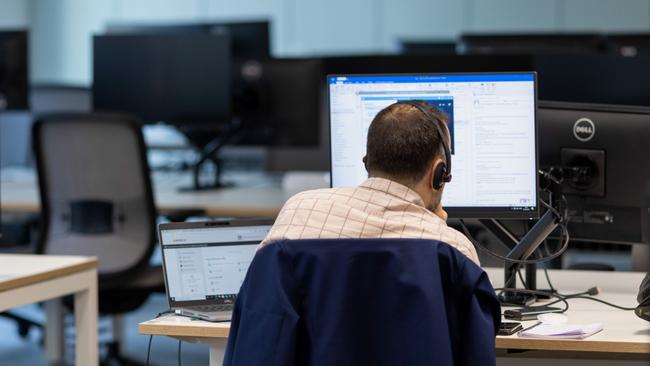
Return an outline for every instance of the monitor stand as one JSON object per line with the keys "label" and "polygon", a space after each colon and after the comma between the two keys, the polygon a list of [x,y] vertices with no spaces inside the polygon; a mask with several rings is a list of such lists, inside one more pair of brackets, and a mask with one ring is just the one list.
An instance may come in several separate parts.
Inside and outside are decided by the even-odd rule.
{"label": "monitor stand", "polygon": [[[231,126],[222,131],[218,132],[216,137],[203,144],[195,144],[195,146],[203,146],[199,148],[200,155],[199,158],[192,166],[192,186],[179,188],[179,191],[184,192],[201,191],[219,189],[233,186],[233,183],[222,182],[223,161],[219,156],[219,151],[228,144],[234,143],[241,138],[241,129]],[[211,182],[207,183],[201,182],[200,176],[201,168],[210,162],[214,167],[215,171],[214,178]],[[206,131],[200,132],[197,136],[197,131],[183,131],[189,139],[196,141],[199,135],[201,139],[205,138]]]}
{"label": "monitor stand", "polygon": [[[492,233],[505,244],[512,248],[505,257],[514,260],[528,260],[534,252],[557,227],[562,219],[555,213],[559,211],[549,209],[545,213],[531,229],[519,240],[505,227],[495,220],[479,220],[483,226]],[[534,303],[537,299],[536,295],[513,291],[508,291],[507,289],[516,290],[517,271],[522,264],[506,261],[504,269],[504,290],[498,297],[502,305],[507,306],[528,306]],[[526,264],[527,285],[530,290],[536,289],[536,264]]]}

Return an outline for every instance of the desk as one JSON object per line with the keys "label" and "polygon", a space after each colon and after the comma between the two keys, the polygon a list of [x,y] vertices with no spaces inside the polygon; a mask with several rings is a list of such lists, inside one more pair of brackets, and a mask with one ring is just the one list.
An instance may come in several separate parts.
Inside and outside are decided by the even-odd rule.
{"label": "desk", "polygon": [[[526,365],[532,365],[537,358],[540,365],[547,364],[550,358],[558,359],[553,361],[554,366],[565,365],[580,366],[580,359],[588,359],[584,365],[639,365],[650,357],[650,324],[638,318],[631,312],[624,312],[592,301],[575,299],[570,301],[571,308],[567,314],[572,323],[603,321],[605,327],[604,331],[584,340],[560,340],[528,339],[515,336],[505,337],[497,337],[496,344],[499,365],[512,365],[521,364],[522,358],[526,359]],[[221,365],[226,344],[230,323],[210,323],[173,315],[169,315],[139,324],[139,333],[146,334],[163,335],[192,342],[208,344],[210,351],[210,365]],[[624,273],[550,270],[550,276],[555,286],[566,292],[581,291],[597,284],[601,290],[600,298],[626,306],[634,306],[638,287],[644,275],[643,273]],[[486,271],[495,287],[502,286],[503,269],[487,268]],[[543,278],[541,270],[537,278]],[[525,326],[534,322],[525,322]]]}
{"label": "desk", "polygon": [[[291,196],[292,192],[284,191],[280,186],[279,182],[272,181],[260,174],[244,174],[236,177],[241,186],[216,190],[193,192],[179,192],[178,187],[189,186],[190,180],[190,174],[153,174],[153,186],[155,203],[158,210],[162,214],[180,210],[195,209],[202,209],[210,216],[265,217],[275,217],[286,200]],[[5,172],[0,183],[0,210],[4,213],[38,213],[40,208],[37,183],[33,172],[15,170],[11,172]],[[251,182],[262,182],[257,184],[251,184]]]}
{"label": "desk", "polygon": [[92,257],[1,254],[0,259],[0,312],[28,304],[49,300],[46,304],[48,318],[45,327],[45,342],[48,361],[53,362],[62,360],[63,352],[63,326],[61,296],[74,294],[76,341],[75,365],[98,365],[97,320],[98,305],[97,300],[97,259]]}

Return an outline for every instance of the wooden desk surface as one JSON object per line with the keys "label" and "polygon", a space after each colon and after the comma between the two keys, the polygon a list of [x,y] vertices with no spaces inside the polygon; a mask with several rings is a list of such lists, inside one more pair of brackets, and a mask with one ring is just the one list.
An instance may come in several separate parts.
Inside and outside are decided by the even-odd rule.
{"label": "wooden desk surface", "polygon": [[141,334],[148,334],[181,337],[195,337],[218,338],[227,338],[230,330],[230,322],[210,322],[192,319],[184,316],[179,316],[172,314],[161,316],[161,317],[140,323],[138,329]]}
{"label": "wooden desk surface", "polygon": [[[163,214],[173,211],[191,209],[202,209],[210,216],[266,217],[275,217],[286,200],[291,196],[291,192],[286,192],[277,184],[268,184],[259,186],[235,187],[216,190],[193,192],[179,192],[178,187],[186,185],[184,180],[170,182],[168,178],[165,182],[154,182],[154,198],[157,209]],[[22,177],[18,180],[5,180],[0,183],[0,209],[4,212],[27,213],[37,213],[40,209],[40,200],[38,194],[37,184],[33,177]]]}
{"label": "wooden desk surface", "polygon": [[[570,308],[567,313],[570,323],[577,324],[600,322],[604,323],[604,330],[584,340],[558,340],[523,338],[517,336],[497,337],[496,344],[497,349],[508,349],[620,353],[650,354],[650,323],[641,320],[631,311],[621,311],[590,300],[574,299],[569,302]],[[557,281],[556,285],[563,289],[567,287],[566,292],[572,292],[576,286],[581,290],[603,283],[602,291],[598,298],[624,306],[635,306],[636,293],[629,290],[637,287],[643,277],[643,273],[607,273],[582,271],[578,273],[574,271],[550,271]],[[230,323],[212,323],[173,315],[169,315],[141,323],[138,330],[143,334],[165,335],[175,337],[228,338]],[[502,273],[500,269],[488,269],[488,273],[494,276]],[[624,292],[617,292],[612,287],[617,281]],[[524,326],[533,325],[535,321],[524,322]],[[589,285],[580,282],[587,280]]]}
{"label": "wooden desk surface", "polygon": [[39,255],[7,254],[0,254],[0,292],[45,281],[63,276],[80,272],[97,267],[98,262],[95,257],[69,256]]}

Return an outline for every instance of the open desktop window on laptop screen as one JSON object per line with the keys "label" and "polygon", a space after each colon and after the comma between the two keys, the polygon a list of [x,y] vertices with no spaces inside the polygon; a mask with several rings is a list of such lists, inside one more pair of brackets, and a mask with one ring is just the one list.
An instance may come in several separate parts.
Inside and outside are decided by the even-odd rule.
{"label": "open desktop window on laptop screen", "polygon": [[216,302],[230,302],[236,297],[258,245],[269,232],[271,225],[245,227],[247,226],[161,230],[161,240],[168,295],[172,302],[180,302],[202,300],[219,300]]}
{"label": "open desktop window on laptop screen", "polygon": [[366,152],[366,142],[369,125],[380,110],[395,102],[409,100],[424,100],[447,114],[451,137],[452,169],[453,180],[446,185],[442,204],[452,217],[493,218],[538,218],[537,191],[536,121],[536,75],[532,73],[487,73],[483,74],[377,75],[328,75],[330,112],[331,158],[332,187],[349,187],[357,185],[368,177],[362,159]]}

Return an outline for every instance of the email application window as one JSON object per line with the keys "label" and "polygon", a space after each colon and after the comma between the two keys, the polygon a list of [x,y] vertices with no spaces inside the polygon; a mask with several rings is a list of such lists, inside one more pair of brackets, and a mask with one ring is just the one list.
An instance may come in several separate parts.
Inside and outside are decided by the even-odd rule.
{"label": "email application window", "polygon": [[329,81],[332,175],[333,187],[356,186],[368,177],[362,159],[365,153],[368,128],[376,114],[382,109],[398,101],[411,100],[423,100],[433,105],[447,115],[451,139],[453,181],[445,187],[443,202],[444,207],[507,207],[517,210],[532,210],[536,208],[537,193],[536,187],[535,92],[534,75],[526,73],[518,74],[425,75],[330,76]]}
{"label": "email application window", "polygon": [[258,245],[270,230],[270,226],[243,228],[239,227],[211,229],[193,229],[169,230],[161,233],[169,295],[172,301],[184,301],[213,299],[222,300],[234,299],[239,291]]}

